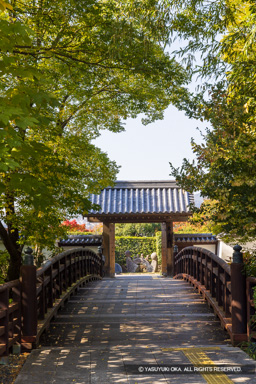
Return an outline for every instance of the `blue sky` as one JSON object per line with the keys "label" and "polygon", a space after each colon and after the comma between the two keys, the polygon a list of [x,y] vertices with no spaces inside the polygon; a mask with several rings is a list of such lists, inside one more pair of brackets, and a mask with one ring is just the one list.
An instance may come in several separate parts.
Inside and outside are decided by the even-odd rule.
{"label": "blue sky", "polygon": [[118,180],[164,180],[173,179],[173,177],[169,176],[170,172],[169,162],[172,162],[175,167],[181,166],[183,158],[194,159],[190,143],[192,136],[198,144],[202,139],[200,133],[197,129],[198,126],[202,131],[205,128],[206,124],[196,120],[192,120],[185,116],[184,112],[177,110],[174,106],[170,106],[165,112],[165,119],[145,126],[141,122],[141,118],[126,120],[126,131],[121,133],[113,133],[106,131],[103,132],[101,137],[94,141],[95,144],[108,154],[111,160],[115,160],[121,167],[120,171],[117,177]]}
{"label": "blue sky", "polygon": [[[207,124],[200,121],[190,119],[181,111],[170,105],[165,112],[164,119],[145,126],[141,122],[141,117],[134,119],[130,119],[125,122],[126,131],[121,133],[112,133],[107,131],[103,131],[101,137],[94,141],[95,144],[108,154],[111,160],[115,160],[121,167],[116,179],[121,180],[168,180],[173,178],[170,174],[170,169],[169,162],[172,162],[175,167],[180,167],[182,163],[183,158],[193,159],[194,157],[191,147],[191,138],[193,137],[197,143],[202,142],[202,138],[197,126],[203,133]],[[173,51],[185,46],[188,42],[178,39],[173,42],[172,46],[167,48],[171,56],[173,56]],[[193,93],[197,86],[201,84],[194,78],[192,82],[188,87]],[[202,62],[196,53],[196,65]],[[175,59],[180,62],[183,59],[176,54]]]}

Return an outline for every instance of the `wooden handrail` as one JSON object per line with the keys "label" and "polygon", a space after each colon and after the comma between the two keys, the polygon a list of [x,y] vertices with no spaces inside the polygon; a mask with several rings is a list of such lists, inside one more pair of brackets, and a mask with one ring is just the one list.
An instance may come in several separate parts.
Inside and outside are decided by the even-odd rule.
{"label": "wooden handrail", "polygon": [[256,337],[252,332],[253,325],[252,318],[255,314],[255,310],[252,298],[252,288],[256,286],[256,278],[252,277],[245,278],[243,264],[235,262],[230,265],[210,251],[199,247],[187,247],[174,256],[174,262],[175,278],[182,278],[188,281],[195,286],[212,307],[215,313],[220,319],[222,327],[227,330],[234,345],[243,341],[247,341],[251,337]]}
{"label": "wooden handrail", "polygon": [[15,280],[5,283],[1,285],[0,286],[0,293],[5,291],[7,289],[12,289],[14,287],[18,286],[20,282],[18,278],[17,280]]}
{"label": "wooden handrail", "polygon": [[256,277],[247,277],[246,282],[246,287],[247,307],[247,331],[248,339],[252,339],[255,343],[256,341],[256,310],[253,298],[253,289],[256,289]]}
{"label": "wooden handrail", "polygon": [[206,256],[207,256],[214,261],[224,269],[229,275],[231,274],[230,265],[228,264],[222,259],[209,250],[205,249],[201,247],[197,247],[191,246],[192,247],[187,247],[182,249],[182,251],[178,253],[175,257],[175,266],[179,263],[179,259],[185,254],[191,255],[191,250],[193,255],[196,253],[194,252],[199,252]]}
{"label": "wooden handrail", "polygon": [[68,299],[73,292],[79,289],[80,286],[102,277],[102,261],[101,256],[90,250],[83,248],[77,248],[71,250],[65,251],[49,260],[39,269],[32,265],[23,265],[21,268],[21,275],[20,279],[6,283],[0,286],[0,356],[8,356],[14,344],[18,344],[27,349],[33,348],[39,342],[39,338],[43,331],[48,326],[51,319],[56,313],[63,301]]}

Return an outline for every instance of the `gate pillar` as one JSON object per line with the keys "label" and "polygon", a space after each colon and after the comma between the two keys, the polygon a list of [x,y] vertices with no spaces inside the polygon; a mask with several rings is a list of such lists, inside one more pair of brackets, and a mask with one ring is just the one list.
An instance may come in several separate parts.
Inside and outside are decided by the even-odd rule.
{"label": "gate pillar", "polygon": [[115,277],[115,225],[116,224],[103,222],[103,245],[102,243],[103,250],[103,254],[105,257],[105,263],[104,268],[106,277]]}
{"label": "gate pillar", "polygon": [[173,242],[173,224],[172,220],[167,222],[163,222],[161,225],[162,233],[162,274],[165,276],[173,276],[174,272],[174,263]]}

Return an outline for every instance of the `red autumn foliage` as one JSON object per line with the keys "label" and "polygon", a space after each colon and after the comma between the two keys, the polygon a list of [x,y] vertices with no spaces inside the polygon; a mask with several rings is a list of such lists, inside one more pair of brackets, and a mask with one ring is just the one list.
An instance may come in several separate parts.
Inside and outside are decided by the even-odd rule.
{"label": "red autumn foliage", "polygon": [[73,220],[67,220],[63,222],[62,223],[63,226],[67,226],[70,232],[91,232],[91,230],[86,229],[86,225],[84,224],[78,224],[76,220],[75,219]]}

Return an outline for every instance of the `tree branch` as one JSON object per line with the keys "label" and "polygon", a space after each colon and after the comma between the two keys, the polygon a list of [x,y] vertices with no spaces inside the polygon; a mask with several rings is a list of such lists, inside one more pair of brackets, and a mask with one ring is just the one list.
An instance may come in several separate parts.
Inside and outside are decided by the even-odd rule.
{"label": "tree branch", "polygon": [[[68,118],[67,118],[62,122],[58,121],[60,122],[60,124],[62,131],[74,116],[76,114],[85,106],[88,100],[88,99],[82,103],[72,112]],[[92,94],[90,97],[91,98],[105,91],[112,92],[107,88],[109,87],[105,87],[100,90]],[[117,91],[113,91],[116,93],[117,93]]]}
{"label": "tree branch", "polygon": [[1,221],[0,222],[0,235],[4,245],[9,254],[17,253],[17,250],[16,246],[12,243],[11,239],[6,229],[3,225]]}
{"label": "tree branch", "polygon": [[[124,66],[115,66],[113,65],[111,66],[100,64],[101,60],[97,62],[91,62],[84,60],[82,60],[72,56],[73,55],[68,55],[58,52],[54,52],[52,53],[56,56],[64,57],[72,61],[79,62],[90,66],[94,66],[106,69],[118,69],[123,70],[127,68]],[[30,52],[15,50],[14,50],[11,52],[18,54],[20,54],[28,56],[28,55],[32,56],[36,58],[36,55],[39,55],[44,52]],[[39,57],[38,59],[46,58],[50,58],[53,56],[49,55],[51,56],[47,56]]]}

